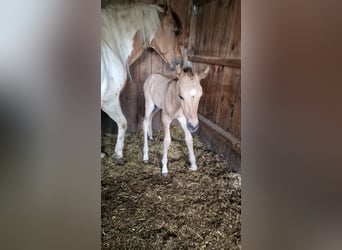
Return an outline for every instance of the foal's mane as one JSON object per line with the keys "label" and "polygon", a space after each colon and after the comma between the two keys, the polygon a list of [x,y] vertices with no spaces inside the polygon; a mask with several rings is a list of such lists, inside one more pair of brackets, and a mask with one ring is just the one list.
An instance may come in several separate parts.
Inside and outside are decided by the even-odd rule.
{"label": "foal's mane", "polygon": [[159,6],[151,4],[131,4],[127,5],[109,5],[104,9],[101,10],[101,20],[102,24],[101,29],[101,41],[107,44],[120,59],[126,65],[127,55],[127,43],[131,43],[134,35],[138,31],[141,41],[145,44],[149,44],[153,39],[161,24],[159,14],[163,12],[163,9]]}

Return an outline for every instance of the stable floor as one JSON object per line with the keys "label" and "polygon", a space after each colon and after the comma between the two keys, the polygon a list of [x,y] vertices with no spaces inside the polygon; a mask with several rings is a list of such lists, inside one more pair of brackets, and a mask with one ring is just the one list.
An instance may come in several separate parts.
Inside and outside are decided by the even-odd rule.
{"label": "stable floor", "polygon": [[102,161],[102,201],[101,205],[102,217],[102,249],[206,249],[241,249],[241,175],[230,172],[222,156],[208,150],[199,140],[197,136],[194,137],[194,151],[197,159],[198,171],[192,173],[189,169],[187,150],[182,131],[176,126],[171,129],[172,142],[169,151],[168,164],[169,176],[164,178],[161,174],[161,164],[163,140],[163,134],[159,132],[154,132],[154,139],[149,142],[149,151],[150,161],[147,165],[142,163],[142,153],[143,137],[142,133],[129,134],[125,139],[124,162],[118,163],[110,157],[116,140],[115,136],[102,136],[102,149],[107,155]]}

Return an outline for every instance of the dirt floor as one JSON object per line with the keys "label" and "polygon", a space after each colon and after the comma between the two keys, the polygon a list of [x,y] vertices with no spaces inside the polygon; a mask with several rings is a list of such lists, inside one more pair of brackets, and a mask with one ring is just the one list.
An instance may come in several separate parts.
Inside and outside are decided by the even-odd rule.
{"label": "dirt floor", "polygon": [[124,162],[118,163],[110,157],[114,147],[116,137],[102,136],[102,151],[106,153],[106,157],[102,161],[102,249],[241,249],[241,224],[240,220],[241,208],[241,178],[239,174],[228,172],[228,168],[222,157],[206,149],[196,135],[194,139],[194,149],[197,160],[198,172],[190,172],[189,167],[187,150],[182,131],[173,126],[171,133],[172,140],[169,152],[168,177],[162,177],[161,172],[161,166],[163,134],[158,132],[153,132],[154,139],[149,142],[149,153],[150,161],[147,165],[142,163],[142,151],[143,137],[142,133],[127,135],[125,141]]}

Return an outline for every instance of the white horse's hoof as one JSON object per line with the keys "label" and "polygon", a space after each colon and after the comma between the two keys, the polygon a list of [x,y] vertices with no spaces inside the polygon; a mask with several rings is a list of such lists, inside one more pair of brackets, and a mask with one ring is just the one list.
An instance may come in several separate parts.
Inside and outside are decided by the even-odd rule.
{"label": "white horse's hoof", "polygon": [[101,151],[101,158],[102,160],[105,156],[105,153],[102,153]]}

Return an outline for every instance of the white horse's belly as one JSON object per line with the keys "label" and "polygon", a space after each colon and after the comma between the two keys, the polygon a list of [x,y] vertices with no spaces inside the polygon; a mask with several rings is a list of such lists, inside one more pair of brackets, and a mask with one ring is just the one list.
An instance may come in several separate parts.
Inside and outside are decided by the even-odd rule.
{"label": "white horse's belly", "polygon": [[101,46],[101,108],[109,101],[116,96],[119,96],[120,92],[124,85],[127,77],[125,66],[113,52],[106,46]]}

